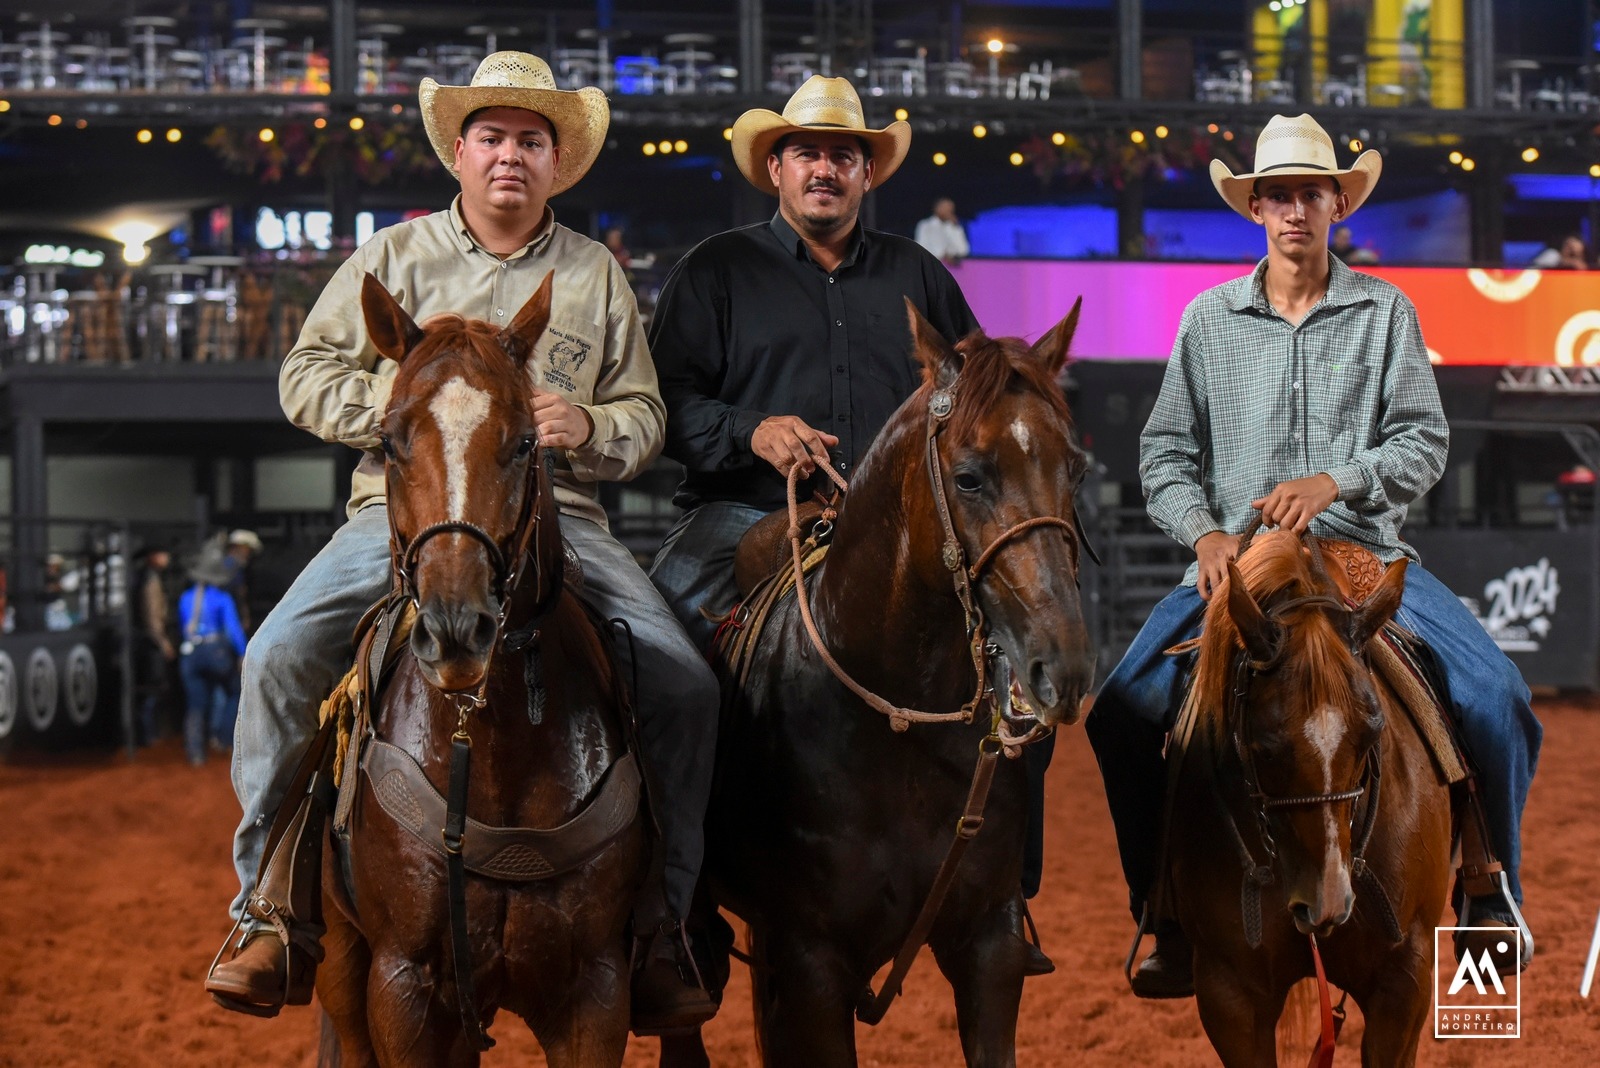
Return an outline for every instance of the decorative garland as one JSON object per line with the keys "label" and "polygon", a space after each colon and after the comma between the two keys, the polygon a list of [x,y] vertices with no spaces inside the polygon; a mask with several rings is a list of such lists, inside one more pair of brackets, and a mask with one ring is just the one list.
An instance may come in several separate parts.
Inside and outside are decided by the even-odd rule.
{"label": "decorative garland", "polygon": [[414,124],[368,122],[362,130],[356,132],[339,123],[320,130],[305,122],[274,124],[274,138],[263,142],[256,130],[218,125],[205,141],[230,172],[257,175],[263,182],[278,183],[288,174],[303,177],[348,165],[360,182],[373,187],[397,177],[433,173],[439,165],[430,143]]}

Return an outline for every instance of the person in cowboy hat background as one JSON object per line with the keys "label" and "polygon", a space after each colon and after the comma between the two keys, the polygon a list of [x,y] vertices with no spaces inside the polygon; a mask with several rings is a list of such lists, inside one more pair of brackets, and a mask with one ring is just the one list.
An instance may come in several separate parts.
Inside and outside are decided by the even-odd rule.
{"label": "person in cowboy hat background", "polygon": [[239,697],[239,659],[246,655],[247,637],[228,586],[235,576],[218,547],[208,544],[188,573],[192,585],[178,599],[179,647],[179,669],[186,697],[184,732],[186,755],[193,766],[204,764],[208,745],[224,753],[231,748]]}
{"label": "person in cowboy hat background", "polygon": [[[663,283],[650,335],[668,414],[666,454],[687,469],[673,501],[685,510],[657,554],[649,573],[689,634],[705,648],[715,628],[702,611],[723,614],[738,597],[732,562],[740,538],[760,518],[785,506],[787,472],[799,466],[801,499],[832,486],[817,467],[830,464],[847,479],[889,417],[920,383],[903,302],[907,296],[952,344],[979,326],[945,264],[908,238],[866,229],[859,218],[863,197],[892,178],[907,156],[912,131],[905,121],[869,129],[857,93],[846,79],[813,76],[794,93],[781,113],[749,109],[732,124],[731,147],[740,172],[759,190],[778,199],[772,219],[715,235],[685,254]],[[1042,784],[1049,750],[1038,745],[1028,749],[1032,811],[1023,880],[1027,897],[1037,892],[1042,864]],[[1053,964],[1026,939],[1032,975],[1053,971]]]}
{"label": "person in cowboy hat background", "polygon": [[[362,450],[345,523],[263,621],[246,656],[233,781],[244,811],[233,849],[241,887],[231,911],[247,920],[233,955],[208,977],[206,987],[226,1007],[270,1016],[285,998],[284,949],[274,932],[253,921],[255,879],[268,828],[297,760],[316,730],[318,705],[351,662],[350,634],[366,608],[389,590],[389,535],[379,430],[397,365],[380,358],[366,334],[359,296],[364,274],[372,273],[418,322],[444,312],[507,325],[552,269],[555,273],[550,323],[528,366],[539,439],[556,452],[555,494],[562,513],[562,532],[585,565],[583,596],[603,617],[628,619],[642,685],[636,697],[646,765],[663,835],[667,886],[651,879],[635,916],[636,934],[649,945],[634,976],[635,1028],[694,1025],[715,1011],[708,993],[693,983],[679,926],[698,873],[703,815],[709,792],[718,690],[709,668],[631,554],[611,535],[596,496],[599,480],[628,480],[655,460],[663,440],[665,413],[632,290],[605,247],[559,224],[547,202],[583,178],[604,144],[610,112],[599,88],[558,91],[547,63],[524,52],[499,52],[485,58],[468,86],[443,86],[424,78],[418,95],[428,138],[461,190],[448,209],[385,229],[355,251],[320,295],[280,373],[281,402],[291,421],[318,436]],[[297,935],[290,952],[289,1001],[309,1000],[314,963]]]}
{"label": "person in cowboy hat background", "polygon": [[[1165,777],[1161,745],[1182,698],[1182,665],[1162,651],[1199,633],[1202,609],[1224,578],[1246,526],[1258,508],[1264,524],[1357,542],[1387,561],[1410,559],[1398,621],[1428,642],[1442,666],[1467,747],[1477,762],[1493,841],[1518,903],[1519,823],[1542,735],[1522,676],[1453,593],[1425,569],[1398,532],[1408,506],[1431,487],[1444,469],[1449,432],[1414,306],[1393,284],[1352,270],[1328,251],[1329,226],[1349,218],[1369,196],[1381,172],[1381,158],[1371,149],[1340,169],[1330,137],[1309,115],[1274,117],[1258,135],[1254,172],[1235,175],[1219,160],[1210,164],[1214,186],[1228,205],[1264,228],[1268,252],[1251,274],[1205,291],[1183,314],[1158,400],[1142,433],[1140,470],[1148,511],[1155,523],[1197,554],[1181,585],[1157,605],[1098,695],[1085,726],[1102,771],[1135,918],[1140,916],[1157,872]],[[1156,927],[1156,947],[1135,975],[1135,992],[1144,998],[1192,995],[1191,950],[1181,930],[1169,921]],[[1471,924],[1511,926],[1522,921],[1510,901],[1494,896],[1472,901]],[[1525,964],[1500,957],[1501,974]]]}

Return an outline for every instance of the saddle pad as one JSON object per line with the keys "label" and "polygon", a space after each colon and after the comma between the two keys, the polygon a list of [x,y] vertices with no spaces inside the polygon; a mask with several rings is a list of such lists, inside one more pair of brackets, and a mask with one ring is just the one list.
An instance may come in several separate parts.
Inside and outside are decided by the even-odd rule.
{"label": "saddle pad", "polygon": [[1470,771],[1458,746],[1445,701],[1430,679],[1428,673],[1418,661],[1415,647],[1421,640],[1392,622],[1381,633],[1378,640],[1370,645],[1373,668],[1394,690],[1428,748],[1443,784],[1454,785],[1469,777]]}
{"label": "saddle pad", "polygon": [[[350,740],[363,699],[364,661],[371,637],[383,623],[384,613],[377,609],[385,602],[380,602],[364,616],[355,638],[357,653],[354,663],[320,706],[318,719],[319,725],[333,718],[336,722],[336,752],[333,775],[335,787],[342,785]],[[391,667],[404,647],[415,620],[415,609],[410,601],[404,601],[386,649],[380,675]]]}
{"label": "saddle pad", "polygon": [[[776,572],[765,580],[720,623],[709,654],[712,665],[721,677],[725,689],[742,689],[748,676],[752,655],[764,626],[776,604],[796,587],[792,564]],[[829,547],[809,541],[802,548],[802,572],[809,576],[826,556]]]}

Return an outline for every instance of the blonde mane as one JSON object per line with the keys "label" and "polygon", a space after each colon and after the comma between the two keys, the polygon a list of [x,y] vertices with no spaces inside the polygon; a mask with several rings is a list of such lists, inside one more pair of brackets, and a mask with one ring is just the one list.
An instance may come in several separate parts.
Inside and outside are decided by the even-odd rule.
{"label": "blonde mane", "polygon": [[[1309,607],[1291,614],[1285,625],[1285,646],[1280,660],[1281,670],[1294,671],[1302,708],[1317,708],[1327,703],[1340,708],[1356,707],[1353,675],[1358,665],[1347,644],[1324,612]],[[1228,608],[1228,586],[1226,582],[1215,593],[1205,609],[1198,658],[1191,685],[1197,702],[1197,726],[1216,739],[1224,737],[1230,726],[1227,719],[1236,655],[1245,646]],[[1269,611],[1274,603],[1325,591],[1314,574],[1301,539],[1291,532],[1277,530],[1258,534],[1236,564],[1247,589],[1263,611]]]}

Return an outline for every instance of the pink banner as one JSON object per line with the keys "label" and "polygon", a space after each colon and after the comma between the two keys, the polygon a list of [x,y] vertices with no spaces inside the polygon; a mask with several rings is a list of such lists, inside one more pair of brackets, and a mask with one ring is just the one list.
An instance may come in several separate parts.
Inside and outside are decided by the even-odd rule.
{"label": "pink banner", "polygon": [[[980,323],[990,334],[1037,338],[1064,315],[1079,294],[1085,303],[1073,348],[1077,359],[1167,359],[1183,309],[1202,290],[1248,273],[1250,265],[1084,261],[968,260],[953,271]],[[1435,362],[1451,364],[1600,366],[1600,272],[1423,268],[1361,268],[1402,288],[1417,307],[1425,341]]]}

